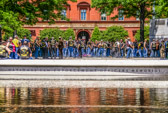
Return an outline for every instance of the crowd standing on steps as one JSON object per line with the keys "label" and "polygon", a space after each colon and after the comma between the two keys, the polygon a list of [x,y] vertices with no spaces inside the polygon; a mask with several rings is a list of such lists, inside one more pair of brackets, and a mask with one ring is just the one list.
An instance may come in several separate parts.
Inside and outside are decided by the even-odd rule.
{"label": "crowd standing on steps", "polygon": [[168,58],[168,39],[164,39],[160,40],[154,39],[150,44],[146,39],[143,43],[142,41],[138,42],[136,39],[133,43],[130,38],[123,40],[116,40],[116,42],[102,41],[104,40],[98,41],[94,41],[94,42],[89,39],[88,41],[84,40],[82,40],[79,36],[78,40],[73,40],[72,37],[69,37],[69,40],[63,40],[61,36],[57,42],[53,36],[50,41],[47,37],[42,40],[38,37],[33,41],[31,41],[25,36],[21,41],[17,35],[13,37],[15,38],[9,37],[9,38],[7,42],[2,41],[1,43],[0,41],[0,58],[3,59],[37,59],[41,58],[46,59],[53,59],[60,58],[58,59],[72,58],[93,57],[103,57],[124,58],[159,58],[163,59]]}

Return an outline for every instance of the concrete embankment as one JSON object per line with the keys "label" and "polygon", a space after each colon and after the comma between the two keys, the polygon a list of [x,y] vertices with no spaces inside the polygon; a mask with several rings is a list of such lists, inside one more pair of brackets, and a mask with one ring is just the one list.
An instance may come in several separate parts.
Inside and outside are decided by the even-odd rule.
{"label": "concrete embankment", "polygon": [[144,88],[148,87],[155,88],[168,88],[168,60],[0,60],[0,87],[107,87],[111,88],[116,87],[121,88],[125,87],[129,88],[133,87],[140,88]]}

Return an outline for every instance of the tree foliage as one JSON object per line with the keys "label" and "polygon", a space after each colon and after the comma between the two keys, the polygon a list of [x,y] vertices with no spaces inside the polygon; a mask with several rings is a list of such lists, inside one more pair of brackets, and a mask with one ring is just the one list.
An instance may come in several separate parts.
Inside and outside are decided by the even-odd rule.
{"label": "tree foliage", "polygon": [[[8,33],[9,34],[13,32],[23,25],[25,24],[29,25],[33,25],[40,21],[45,21],[47,20],[50,24],[53,23],[60,18],[64,17],[63,16],[61,13],[62,10],[66,8],[64,7],[69,5],[67,2],[68,0],[0,0],[0,25],[2,25],[2,29],[3,31]],[[75,0],[70,0],[71,1],[77,1]]]}
{"label": "tree foliage", "polygon": [[102,36],[101,34],[101,39],[105,41],[113,41],[113,42],[117,40],[124,39],[127,37],[128,37],[128,32],[125,30],[124,29],[122,26],[112,26],[108,28],[106,29],[108,30],[103,31]]}
{"label": "tree foliage", "polygon": [[[144,39],[150,40],[149,39],[149,31],[150,27],[149,26],[145,26],[144,31]],[[136,41],[140,41],[140,30],[138,30],[134,38],[138,40]]]}
{"label": "tree foliage", "polygon": [[69,37],[72,36],[73,41],[75,39],[75,35],[73,29],[70,28],[66,30],[63,34],[63,39],[68,40],[69,40]]}
{"label": "tree foliage", "polygon": [[27,29],[23,28],[19,28],[18,30],[17,28],[17,34],[19,38],[23,39],[25,35],[28,39],[31,39],[31,32]]}
{"label": "tree foliage", "polygon": [[166,0],[160,0],[159,3],[158,7],[157,5],[156,7],[156,11],[158,15],[158,17],[163,18],[167,18],[168,16],[168,1]]}
{"label": "tree foliage", "polygon": [[[123,15],[127,18],[131,17],[135,17],[140,19],[140,34],[142,35],[140,35],[142,42],[144,39],[144,27],[145,19],[153,17],[151,16],[156,14],[153,13],[152,7],[153,9],[153,4],[157,5],[159,1],[160,0],[92,0],[92,7],[94,7],[99,10],[101,11],[99,12],[105,12],[110,15],[112,13],[113,13],[116,8],[119,10],[117,11],[122,11],[122,15]],[[113,19],[119,17],[118,14],[114,16]]]}
{"label": "tree foliage", "polygon": [[92,41],[96,41],[96,40],[100,41],[102,39],[100,37],[101,33],[99,29],[99,27],[95,27],[93,32],[92,35],[91,41],[92,39]]}
{"label": "tree foliage", "polygon": [[49,41],[53,36],[55,40],[58,40],[61,35],[61,37],[65,35],[63,35],[63,30],[62,32],[59,28],[55,28],[53,29],[45,29],[40,32],[40,38],[43,39],[47,37],[49,38]]}
{"label": "tree foliage", "polygon": [[[22,28],[18,28],[17,31],[16,29],[18,37],[21,39],[25,38],[23,37],[26,36],[27,36],[28,39],[32,39],[31,38],[30,34],[31,36],[31,32],[27,29],[20,27]],[[5,32],[5,34],[3,36],[3,40],[5,40],[5,41],[9,39],[9,37],[13,37],[13,32]]]}

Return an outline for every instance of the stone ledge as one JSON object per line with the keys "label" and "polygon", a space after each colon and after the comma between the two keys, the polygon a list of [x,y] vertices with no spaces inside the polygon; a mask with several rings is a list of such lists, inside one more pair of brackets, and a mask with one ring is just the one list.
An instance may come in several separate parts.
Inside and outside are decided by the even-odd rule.
{"label": "stone ledge", "polygon": [[117,67],[121,66],[126,67],[168,67],[168,60],[0,60],[0,67],[5,66],[37,66],[66,66],[79,66],[86,67],[90,66],[92,67],[105,66],[105,67],[109,66],[113,66]]}

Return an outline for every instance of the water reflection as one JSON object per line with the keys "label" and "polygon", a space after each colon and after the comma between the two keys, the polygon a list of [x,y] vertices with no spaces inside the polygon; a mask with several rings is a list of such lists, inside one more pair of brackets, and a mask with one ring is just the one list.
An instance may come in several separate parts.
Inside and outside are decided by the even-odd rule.
{"label": "water reflection", "polygon": [[[67,89],[63,88],[49,88],[51,89],[45,88],[0,88],[0,112],[9,112],[13,111],[18,112],[34,112],[38,113],[45,112],[58,112],[65,113],[63,112],[80,113],[88,113],[92,112],[94,113],[117,112],[122,112],[126,110],[126,111],[131,112],[160,112],[162,111],[167,112],[168,110],[168,89],[121,89],[93,88],[71,88]],[[129,108],[128,105],[133,106]],[[164,106],[164,111],[163,109]]]}

